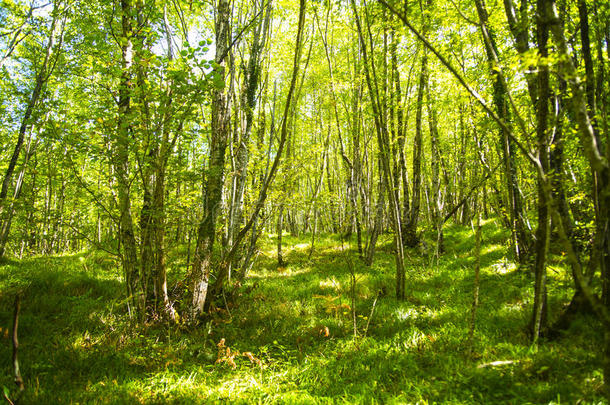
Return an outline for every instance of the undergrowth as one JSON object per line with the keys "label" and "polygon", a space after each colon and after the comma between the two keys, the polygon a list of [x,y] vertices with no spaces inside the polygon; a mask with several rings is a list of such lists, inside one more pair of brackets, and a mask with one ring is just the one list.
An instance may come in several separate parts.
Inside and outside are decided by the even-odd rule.
{"label": "undergrowth", "polygon": [[[12,399],[18,396],[12,382],[10,330],[15,293],[23,296],[20,323],[20,363],[26,386],[19,403],[124,403],[177,404],[208,403],[465,403],[602,403],[601,328],[594,318],[579,319],[557,339],[531,346],[525,329],[532,309],[533,279],[507,257],[508,234],[491,220],[483,228],[481,291],[474,342],[467,341],[473,285],[474,239],[471,228],[452,225],[445,229],[446,250],[439,259],[417,249],[407,251],[407,299],[399,302],[394,297],[394,261],[389,234],[383,236],[372,268],[360,264],[353,245],[332,235],[321,235],[309,260],[310,236],[284,236],[287,267],[277,268],[273,237],[266,236],[259,258],[246,282],[229,307],[216,310],[210,320],[194,328],[179,323],[132,326],[129,321],[118,262],[99,252],[5,262],[0,267],[0,383]],[[552,263],[549,272],[549,303],[551,316],[557,316],[570,297],[570,279],[560,260]],[[175,281],[183,277],[179,265],[169,271]],[[351,270],[355,276],[355,309],[352,304]],[[354,310],[358,336],[354,337]],[[354,267],[348,265],[348,254]]]}

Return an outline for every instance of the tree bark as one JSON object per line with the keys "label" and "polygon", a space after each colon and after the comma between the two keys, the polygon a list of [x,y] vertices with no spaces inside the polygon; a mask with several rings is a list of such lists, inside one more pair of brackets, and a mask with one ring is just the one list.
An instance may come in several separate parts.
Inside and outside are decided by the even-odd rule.
{"label": "tree bark", "polygon": [[442,211],[444,203],[442,200],[440,171],[441,159],[437,121],[437,115],[433,100],[430,93],[430,87],[428,83],[426,86],[427,94],[427,103],[431,152],[431,161],[432,191],[431,202],[432,222],[437,234],[436,257],[444,251],[443,240],[443,233],[442,229],[443,225]]}
{"label": "tree bark", "polygon": [[[550,221],[548,197],[543,184],[545,180],[539,174],[538,179],[538,227],[536,233],[536,249],[534,302],[532,325],[532,338],[534,343],[546,333],[548,316],[546,282],[546,268],[550,237]],[[548,123],[550,90],[549,85],[549,70],[547,62],[543,59],[548,57],[548,50],[547,46],[549,35],[548,22],[541,18],[537,22],[536,33],[539,53],[541,57],[539,63],[537,113],[537,138],[538,156],[542,171],[548,174],[550,165],[549,160]],[[538,9],[542,11],[544,0],[538,0]]]}
{"label": "tree bark", "polygon": [[230,116],[229,99],[224,81],[225,77],[225,58],[229,52],[230,22],[230,8],[228,0],[219,0],[218,5],[215,24],[216,32],[216,39],[215,76],[223,83],[212,91],[211,138],[210,153],[204,201],[204,216],[199,226],[194,260],[190,277],[192,297],[191,302],[190,315],[193,320],[198,318],[204,311],[210,278],[216,222],[221,203],[224,174],[225,153],[230,129]]}
{"label": "tree bark", "polygon": [[113,162],[117,186],[119,217],[119,240],[123,250],[121,256],[126,283],[130,315],[135,315],[141,320],[145,313],[145,298],[142,291],[141,276],[139,269],[138,255],[133,221],[130,185],[130,164],[129,159],[131,138],[133,131],[133,113],[131,103],[133,88],[132,79],[133,57],[133,45],[132,41],[133,29],[133,9],[131,0],[121,0],[121,68],[122,72],[119,81],[119,92],[117,130],[113,140]]}
{"label": "tree bark", "polygon": [[[507,191],[506,197],[512,236],[513,250],[518,261],[524,263],[528,258],[532,239],[528,229],[522,204],[516,170],[514,143],[509,135],[509,131],[505,128],[500,128],[500,140],[502,147],[502,153]],[[503,118],[506,123],[510,121],[510,111],[507,99],[507,91],[502,82],[502,74],[496,64],[498,53],[494,32],[488,25],[488,13],[482,0],[475,0],[478,15],[484,43],[491,72],[494,77],[493,92],[493,99],[496,110],[498,116]],[[529,44],[522,44],[523,28],[527,34],[527,29],[521,27],[515,28],[511,24],[518,24],[509,18],[509,24],[513,29],[518,51],[527,51]],[[533,101],[537,91],[530,83],[534,84],[532,75],[526,75]],[[506,0],[505,5],[512,4],[510,0]]]}
{"label": "tree bark", "polygon": [[[274,179],[278,169],[286,141],[288,137],[287,119],[290,110],[299,70],[299,64],[301,53],[304,25],[306,4],[306,0],[300,0],[299,15],[299,19],[293,64],[292,77],[285,105],[278,147],[273,161],[260,191],[259,196],[252,213],[246,224],[235,237],[233,245],[229,251],[224,255],[223,260],[219,263],[215,281],[210,295],[213,297],[218,295],[222,289],[229,269],[229,265],[240,246],[247,233],[252,227],[257,220],[258,216],[266,201],[268,190]],[[209,298],[205,303],[207,308],[209,308]],[[206,292],[207,290],[207,278],[206,281]]]}
{"label": "tree bark", "polygon": [[[417,234],[417,229],[420,211],[421,190],[422,180],[421,176],[423,131],[422,124],[424,93],[428,81],[427,60],[427,53],[424,49],[424,55],[422,57],[417,96],[416,119],[415,137],[413,142],[413,155],[412,170],[413,174],[412,189],[412,200],[409,218],[405,231],[405,245],[411,247],[417,246],[419,242],[419,238]],[[425,26],[423,35],[427,35]]]}
{"label": "tree bark", "polygon": [[[356,7],[355,0],[351,0],[351,4],[357,26],[358,36],[362,46],[365,75],[373,109],[378,146],[380,150],[380,159],[382,164],[384,180],[387,188],[390,206],[392,224],[395,234],[394,243],[395,241],[396,279],[396,299],[405,299],[405,279],[403,233],[401,228],[400,207],[397,190],[392,183],[393,179],[390,162],[390,145],[387,122],[385,116],[385,100],[379,93],[377,85],[375,70],[375,62],[368,55],[367,44],[364,38],[362,25]],[[373,42],[370,25],[367,25],[368,41],[368,47],[373,51]],[[364,5],[366,14],[366,4]],[[430,7],[430,0],[428,4]]]}
{"label": "tree bark", "polygon": [[[608,178],[610,169],[608,163],[609,148],[607,146],[605,156],[601,151],[587,108],[586,94],[569,53],[562,25],[557,12],[557,8],[554,0],[539,0],[542,8],[540,12],[543,18],[549,26],[560,57],[558,62],[561,74],[566,76],[571,93],[572,109],[574,118],[578,124],[580,140],[586,157],[593,172],[599,174],[601,178]],[[557,209],[552,209],[553,218],[558,225],[558,230],[568,258],[574,270],[574,276],[583,293],[603,322],[605,327],[604,336],[605,340],[603,361],[604,377],[604,387],[606,398],[610,400],[610,314],[607,303],[599,300],[592,290],[582,270],[576,249],[570,241],[563,226],[563,220]],[[601,195],[605,196],[600,201],[600,213],[605,213],[604,217],[598,219],[602,224],[596,224],[596,234],[603,228],[603,239],[608,240],[608,220],[607,211],[610,206],[610,188],[607,182],[602,182]],[[607,242],[603,249],[603,256],[610,257]],[[602,274],[602,284],[608,283],[608,272]]]}
{"label": "tree bark", "polygon": [[[271,17],[272,4],[270,0],[266,5],[266,11],[260,18],[254,30],[248,63],[244,73],[240,103],[243,114],[241,126],[242,132],[237,140],[236,165],[233,177],[234,191],[232,195],[230,207],[230,219],[228,229],[228,246],[232,245],[234,236],[238,233],[243,221],[243,208],[247,177],[247,170],[249,159],[248,147],[254,118],[254,109],[256,105],[256,95],[260,82],[262,52],[265,46]],[[237,254],[231,266],[238,266],[241,259],[241,254]],[[253,12],[257,13],[256,6]]]}

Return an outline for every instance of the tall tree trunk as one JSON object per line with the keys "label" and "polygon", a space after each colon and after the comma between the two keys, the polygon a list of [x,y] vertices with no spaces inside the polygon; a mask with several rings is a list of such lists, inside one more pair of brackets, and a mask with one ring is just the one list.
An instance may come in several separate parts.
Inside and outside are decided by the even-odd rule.
{"label": "tall tree trunk", "polygon": [[[502,156],[504,163],[504,170],[507,189],[507,207],[508,207],[513,249],[516,258],[523,263],[528,259],[532,240],[527,224],[521,199],[518,179],[516,170],[514,142],[509,135],[509,128],[500,128],[500,140],[502,147]],[[494,77],[493,94],[493,99],[497,115],[503,118],[506,123],[510,121],[510,110],[505,87],[502,82],[502,74],[496,64],[498,53],[494,31],[488,25],[488,13],[483,0],[475,0],[478,15],[484,43],[491,72]],[[515,28],[516,45],[519,51],[528,49],[528,45],[522,43],[522,27]],[[529,84],[533,77],[528,73],[527,78],[532,100],[536,100],[537,90]],[[505,5],[510,9],[510,0],[507,0]]]}
{"label": "tall tree trunk", "polygon": [[30,136],[27,143],[25,153],[25,158],[16,182],[12,200],[6,211],[5,220],[1,222],[0,231],[0,258],[4,257],[6,246],[15,212],[15,202],[20,196],[25,176],[29,161],[34,151],[31,144],[32,140]]}
{"label": "tall tree trunk", "polygon": [[[550,235],[550,221],[548,197],[544,188],[544,180],[539,174],[538,179],[538,226],[536,234],[536,249],[534,302],[532,325],[532,336],[534,343],[545,334],[547,327],[547,312],[546,269]],[[549,159],[548,128],[549,102],[550,95],[549,84],[549,70],[548,65],[544,58],[548,58],[548,50],[547,46],[549,34],[548,22],[543,19],[538,19],[536,33],[539,53],[541,57],[539,64],[538,84],[537,117],[537,132],[538,156],[543,173],[549,173]],[[542,10],[544,0],[538,0],[537,7]]]}
{"label": "tall tree trunk", "polygon": [[119,219],[119,238],[122,249],[121,257],[127,289],[128,301],[130,305],[130,315],[135,315],[140,319],[145,315],[145,298],[142,291],[134,226],[131,210],[130,171],[129,157],[131,140],[133,129],[133,114],[131,104],[131,94],[133,90],[132,79],[133,51],[132,37],[133,33],[133,9],[131,0],[121,0],[121,67],[122,71],[119,83],[119,92],[117,130],[113,140],[113,162],[116,179],[118,199]]}
{"label": "tall tree trunk", "polygon": [[[396,286],[396,299],[405,299],[405,279],[403,233],[401,228],[400,205],[397,191],[392,183],[393,179],[391,170],[389,133],[386,115],[387,110],[385,96],[379,93],[376,71],[372,54],[369,59],[367,47],[373,50],[373,41],[370,26],[367,25],[368,45],[364,38],[364,33],[354,0],[350,0],[357,27],[358,34],[362,47],[365,75],[373,109],[378,146],[380,150],[380,156],[383,169],[382,171],[387,188],[390,206],[391,219],[395,234]],[[366,4],[364,9],[367,14]],[[430,0],[427,5],[430,6]]]}
{"label": "tall tree trunk", "polygon": [[[592,170],[606,180],[610,174],[610,169],[608,161],[610,157],[610,147],[606,147],[605,154],[603,154],[588,113],[586,93],[569,53],[562,25],[557,12],[557,7],[554,0],[539,0],[540,14],[549,26],[558,53],[560,57],[558,62],[560,73],[566,77],[571,91],[572,110],[573,116],[578,125],[578,132],[584,153]],[[570,242],[562,226],[563,222],[558,210],[553,209],[553,219],[557,222],[559,231],[565,250],[574,270],[574,276],[587,299],[604,323],[605,328],[604,335],[605,342],[603,362],[604,376],[604,387],[606,399],[610,400],[610,314],[607,301],[600,301],[591,288],[582,270],[576,251]],[[610,207],[610,186],[608,182],[602,182],[601,195],[605,196],[600,201],[600,212],[604,216],[597,219],[603,222],[601,239],[608,240],[608,216],[607,211]],[[607,242],[603,249],[603,256],[610,257]],[[607,271],[602,276],[602,283],[608,283],[609,276]],[[596,233],[600,232],[600,223],[596,227]]]}
{"label": "tall tree trunk", "polygon": [[437,242],[436,249],[436,257],[444,251],[443,240],[443,233],[442,229],[443,225],[442,211],[444,204],[442,200],[440,171],[441,161],[440,144],[437,123],[437,115],[433,100],[430,94],[430,87],[428,83],[426,86],[427,94],[427,101],[429,128],[431,147],[431,161],[432,191],[431,201],[432,215],[432,223],[436,231]]}
{"label": "tall tree trunk", "polygon": [[215,238],[216,221],[221,203],[224,174],[225,153],[230,129],[230,116],[229,99],[224,81],[225,77],[225,59],[229,52],[230,22],[230,8],[228,0],[219,0],[217,6],[215,27],[216,35],[216,65],[214,74],[224,83],[212,91],[211,122],[211,136],[210,155],[204,201],[204,216],[198,228],[197,244],[190,278],[192,295],[190,313],[191,319],[196,319],[203,313],[207,295],[212,263],[213,246]]}
{"label": "tall tree trunk", "polygon": [[[405,246],[414,247],[420,242],[417,234],[417,229],[420,211],[420,200],[422,180],[421,176],[423,131],[422,125],[423,105],[424,91],[428,81],[427,60],[427,54],[425,50],[422,57],[417,96],[416,119],[416,126],[413,147],[413,158],[412,169],[413,173],[412,190],[412,200],[409,218],[405,232]],[[424,27],[424,35],[426,30]]]}
{"label": "tall tree trunk", "polygon": [[[386,187],[384,177],[380,174],[379,178],[378,193],[376,206],[374,223],[367,246],[365,258],[365,264],[370,267],[373,263],[377,240],[382,230],[383,225],[383,221],[385,201],[385,192]],[[382,165],[379,158],[379,170],[381,174],[382,169]]]}
{"label": "tall tree trunk", "polygon": [[[228,246],[232,245],[234,236],[238,233],[243,221],[243,208],[249,158],[248,148],[252,126],[254,119],[254,109],[256,105],[256,94],[260,83],[261,63],[262,52],[265,47],[271,16],[272,5],[270,0],[266,5],[266,11],[260,10],[261,16],[254,30],[248,63],[244,76],[240,101],[241,108],[243,112],[243,119],[241,124],[242,132],[237,140],[236,165],[233,177],[234,191],[231,199],[229,224],[228,229]],[[231,266],[238,266],[243,254],[237,254]],[[254,13],[258,12],[255,6]]]}
{"label": "tall tree trunk", "polygon": [[[460,135],[459,150],[457,158],[457,165],[458,195],[458,201],[461,202],[465,197],[464,193],[465,191],[465,185],[467,177],[466,161],[467,141],[468,137],[464,117],[464,107],[460,105],[460,122],[459,131]],[[456,211],[456,223],[465,224],[469,217],[469,212],[470,204],[466,201],[462,204],[461,209]]]}
{"label": "tall tree trunk", "polygon": [[[217,296],[221,292],[229,270],[229,266],[247,233],[254,225],[260,212],[265,204],[269,189],[277,173],[286,141],[288,137],[288,130],[287,123],[289,113],[292,107],[292,102],[298,75],[302,44],[305,16],[306,4],[306,0],[300,0],[298,25],[293,64],[292,77],[286,100],[280,133],[280,137],[279,142],[275,156],[260,191],[258,199],[255,204],[254,209],[247,223],[235,237],[234,243],[230,250],[219,264],[215,282],[211,291],[211,296]],[[209,299],[205,304],[209,309]]]}
{"label": "tall tree trunk", "polygon": [[[517,10],[513,0],[504,0],[504,5],[505,13],[510,31],[514,40],[515,46],[521,57],[524,57],[530,48],[529,35],[529,27],[528,8],[529,2],[524,0],[520,1],[519,10]],[[538,97],[537,92],[537,85],[535,73],[531,73],[536,71],[535,66],[529,66],[525,76],[527,82],[528,92],[533,106],[535,106]]]}
{"label": "tall tree trunk", "polygon": [[[410,207],[408,177],[406,161],[404,150],[405,148],[405,113],[403,105],[399,66],[396,49],[400,40],[393,28],[391,34],[390,52],[391,54],[391,81],[390,86],[391,90],[390,95],[391,101],[390,105],[392,122],[391,126],[393,134],[394,156],[394,186],[397,191],[397,195],[400,195],[400,189],[402,185],[402,195],[403,199],[401,209],[401,228],[407,229],[409,211]],[[411,78],[411,74],[413,67],[409,74],[409,83]]]}
{"label": "tall tree trunk", "polygon": [[[142,65],[138,63],[138,83],[140,90],[141,104],[143,108],[142,115],[145,121],[144,128],[148,131],[155,131],[149,133],[150,144],[148,145],[149,151],[143,177],[145,197],[144,205],[142,209],[141,218],[146,220],[141,228],[142,249],[141,254],[148,251],[148,258],[142,258],[142,272],[145,278],[145,291],[147,298],[147,308],[152,311],[154,315],[167,315],[173,319],[174,313],[170,305],[167,290],[167,277],[165,247],[166,223],[165,202],[166,184],[165,184],[167,161],[175,145],[178,135],[182,128],[182,122],[178,117],[178,124],[172,139],[170,139],[172,117],[173,95],[172,88],[173,84],[171,80],[166,85],[165,95],[160,114],[161,119],[160,128],[156,129],[151,128],[149,105],[147,98],[147,76]],[[163,11],[164,27],[167,45],[167,58],[171,61],[174,55],[166,7]],[[138,17],[139,25],[144,26],[149,24],[140,13]],[[143,52],[145,45],[145,38],[143,37],[140,44]]]}

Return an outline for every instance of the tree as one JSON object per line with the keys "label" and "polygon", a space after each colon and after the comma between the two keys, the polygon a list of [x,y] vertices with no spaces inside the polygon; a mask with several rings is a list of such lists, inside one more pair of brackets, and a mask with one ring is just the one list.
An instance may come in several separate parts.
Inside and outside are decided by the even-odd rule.
{"label": "tree", "polygon": [[226,59],[231,51],[229,42],[230,38],[230,13],[229,0],[218,0],[215,25],[216,37],[216,53],[214,70],[219,80],[219,86],[212,91],[210,155],[207,173],[204,201],[204,216],[199,225],[197,236],[197,243],[190,277],[191,281],[192,300],[190,312],[191,318],[196,318],[204,312],[212,264],[213,245],[215,240],[216,230],[216,222],[221,201],[224,176],[225,152],[228,140],[230,127],[230,110],[228,90],[225,84]]}
{"label": "tree", "polygon": [[[66,19],[66,12],[60,2],[54,2],[51,14],[51,21],[45,47],[40,57],[40,66],[35,74],[34,85],[28,98],[18,132],[17,139],[0,187],[0,219],[2,223],[0,237],[0,259],[4,256],[5,248],[14,213],[13,204],[8,197],[9,190],[20,155],[24,145],[26,133],[32,125],[33,114],[46,85],[53,72],[57,58],[53,59],[55,55],[61,48],[62,37]],[[19,197],[23,179],[21,175],[21,179],[17,183],[12,199]],[[20,29],[18,29],[9,48],[9,52],[3,60],[11,53],[16,44]],[[34,10],[31,6],[28,15]],[[26,156],[25,163],[30,159]]]}

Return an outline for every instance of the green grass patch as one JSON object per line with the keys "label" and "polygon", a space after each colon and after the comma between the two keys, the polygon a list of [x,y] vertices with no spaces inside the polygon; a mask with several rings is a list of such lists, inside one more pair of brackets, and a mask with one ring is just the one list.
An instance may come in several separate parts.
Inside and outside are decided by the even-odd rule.
{"label": "green grass patch", "polygon": [[[594,319],[579,319],[558,339],[532,347],[525,331],[532,307],[533,279],[516,267],[507,254],[509,234],[493,221],[484,223],[480,304],[473,347],[466,344],[473,286],[474,240],[471,228],[452,225],[445,229],[446,252],[436,261],[414,249],[407,252],[407,300],[394,299],[394,261],[390,234],[382,236],[374,265],[369,269],[357,260],[353,243],[329,234],[318,236],[314,253],[309,260],[310,234],[299,237],[284,236],[287,267],[277,268],[274,237],[267,237],[241,295],[229,309],[219,312],[207,323],[191,329],[178,325],[129,326],[119,265],[112,259],[100,253],[10,261],[0,265],[1,384],[14,394],[11,372],[11,346],[8,337],[15,293],[22,293],[22,312],[20,322],[20,361],[27,388],[20,403],[149,403],[153,404],[232,403],[423,403],[469,404],[474,403],[601,403],[601,327]],[[571,296],[569,276],[558,259],[549,270],[550,315],[556,316]],[[353,337],[350,272],[346,257],[349,253],[354,263],[358,338]],[[431,247],[433,235],[424,235]],[[171,279],[179,279],[181,274],[173,273]]]}

